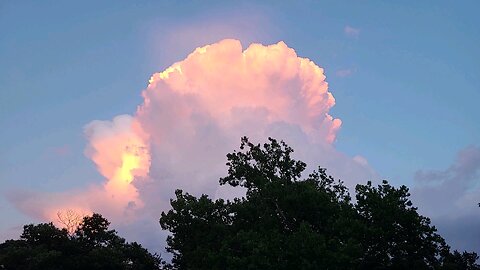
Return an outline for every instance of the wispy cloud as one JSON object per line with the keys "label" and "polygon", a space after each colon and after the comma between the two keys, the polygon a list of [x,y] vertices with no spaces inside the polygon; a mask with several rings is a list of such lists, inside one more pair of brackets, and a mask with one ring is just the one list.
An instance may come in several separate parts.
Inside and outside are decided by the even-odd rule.
{"label": "wispy cloud", "polygon": [[347,37],[354,38],[358,38],[360,34],[360,29],[353,27],[348,25],[344,27],[344,33]]}
{"label": "wispy cloud", "polygon": [[345,69],[341,69],[337,70],[335,74],[336,74],[337,77],[341,77],[342,78],[351,76],[355,71],[355,69],[351,68],[347,68]]}
{"label": "wispy cloud", "polygon": [[71,149],[69,145],[65,145],[61,146],[55,147],[52,149],[52,151],[56,156],[63,157],[67,156],[71,154]]}

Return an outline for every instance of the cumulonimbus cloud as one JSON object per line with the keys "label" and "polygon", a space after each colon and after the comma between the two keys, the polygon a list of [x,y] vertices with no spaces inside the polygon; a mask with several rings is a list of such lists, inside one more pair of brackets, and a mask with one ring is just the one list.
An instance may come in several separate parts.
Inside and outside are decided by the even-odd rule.
{"label": "cumulonimbus cloud", "polygon": [[40,211],[45,219],[51,218],[52,213],[66,207],[75,207],[89,211],[100,211],[119,225],[128,233],[128,225],[124,225],[125,215],[129,215],[128,221],[140,224],[147,230],[160,230],[157,223],[160,212],[169,208],[169,201],[177,187],[194,194],[206,193],[212,196],[230,196],[235,195],[231,189],[218,187],[218,179],[226,173],[225,155],[238,147],[240,137],[245,135],[258,142],[266,141],[269,136],[284,140],[296,150],[295,155],[309,164],[326,166],[335,177],[343,178],[351,187],[356,182],[377,177],[364,158],[359,156],[352,158],[336,150],[334,144],[342,122],[330,115],[330,110],[335,104],[335,99],[329,89],[323,69],[307,58],[299,57],[294,50],[282,42],[268,46],[252,44],[244,50],[239,41],[228,39],[196,49],[185,59],[151,76],[148,86],[142,93],[144,100],[133,116],[119,116],[110,121],[94,121],[86,126],[85,131],[88,142],[86,154],[96,165],[100,173],[107,179],[104,185],[92,187],[84,191],[72,191],[56,195],[54,203],[35,204],[32,200],[15,199],[15,204],[28,213]]}

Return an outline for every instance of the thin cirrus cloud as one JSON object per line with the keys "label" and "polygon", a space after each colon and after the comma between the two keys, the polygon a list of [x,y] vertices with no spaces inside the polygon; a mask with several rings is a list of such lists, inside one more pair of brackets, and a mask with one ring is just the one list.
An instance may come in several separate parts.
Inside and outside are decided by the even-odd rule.
{"label": "thin cirrus cloud", "polygon": [[45,220],[53,220],[56,212],[65,209],[77,209],[83,213],[100,212],[109,218],[121,231],[152,248],[159,249],[166,234],[161,232],[157,222],[161,211],[167,210],[175,189],[179,188],[194,194],[207,194],[214,197],[231,197],[241,195],[242,191],[218,186],[218,179],[226,174],[225,155],[238,147],[240,137],[246,135],[256,142],[264,142],[269,136],[284,140],[294,148],[296,157],[307,162],[311,171],[318,165],[326,167],[332,175],[343,180],[351,187],[357,182],[378,178],[377,174],[370,168],[366,159],[360,156],[352,158],[335,149],[334,143],[342,122],[328,113],[336,102],[329,89],[323,69],[310,60],[299,56],[283,42],[271,45],[252,44],[244,49],[239,40],[227,39],[196,49],[184,59],[151,76],[148,87],[142,92],[143,102],[134,114],[117,116],[111,121],[93,121],[84,128],[88,144],[85,153],[95,164],[106,180],[103,185],[93,185],[84,190],[74,190],[56,194],[40,194],[31,192],[10,196],[11,201],[26,214]]}

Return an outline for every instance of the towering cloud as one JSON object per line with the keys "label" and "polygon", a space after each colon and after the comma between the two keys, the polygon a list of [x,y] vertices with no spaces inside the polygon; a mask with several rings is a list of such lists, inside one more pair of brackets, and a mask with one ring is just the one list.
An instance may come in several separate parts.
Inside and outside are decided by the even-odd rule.
{"label": "towering cloud", "polygon": [[[296,156],[311,165],[321,165],[327,167],[332,174],[345,180],[350,184],[372,178],[375,174],[365,159],[359,156],[351,158],[335,150],[334,143],[342,121],[329,115],[329,111],[335,104],[335,99],[329,91],[323,69],[308,59],[298,57],[295,51],[282,42],[268,46],[253,44],[244,50],[238,40],[225,40],[198,48],[185,59],[152,76],[147,87],[142,94],[144,101],[133,116],[119,116],[110,121],[94,121],[86,126],[85,131],[88,142],[86,154],[96,165],[99,171],[106,179],[104,186],[95,186],[86,191],[69,192],[68,198],[73,198],[79,208],[103,213],[128,233],[131,221],[147,230],[160,231],[157,222],[160,212],[169,208],[169,201],[177,187],[195,194],[205,193],[214,196],[231,196],[242,194],[226,188],[218,188],[218,179],[226,173],[225,154],[237,148],[241,136],[249,136],[253,141],[264,142],[269,136],[284,140],[296,150]],[[58,194],[55,204],[39,204],[51,213],[72,205],[65,200],[65,194]],[[19,201],[25,211],[33,205]]]}
{"label": "towering cloud", "polygon": [[[323,70],[308,59],[298,57],[293,49],[289,48],[282,42],[268,46],[253,44],[244,51],[238,40],[224,40],[218,43],[198,48],[184,60],[173,65],[162,72],[154,74],[147,89],[143,94],[145,102],[138,112],[138,116],[148,125],[154,119],[150,119],[152,114],[156,117],[167,108],[172,108],[166,116],[185,119],[199,113],[204,112],[223,129],[231,129],[240,123],[239,114],[244,115],[261,114],[267,123],[280,122],[297,125],[314,140],[328,143],[332,143],[341,124],[340,119],[335,119],[327,113],[336,102],[328,88]],[[181,106],[164,106],[170,101],[179,102]],[[170,121],[163,120],[168,125]]]}

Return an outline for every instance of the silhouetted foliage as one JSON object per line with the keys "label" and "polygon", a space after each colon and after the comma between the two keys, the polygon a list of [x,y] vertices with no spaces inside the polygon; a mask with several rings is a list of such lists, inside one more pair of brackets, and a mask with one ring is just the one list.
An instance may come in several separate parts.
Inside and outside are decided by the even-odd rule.
{"label": "silhouetted foliage", "polygon": [[36,225],[25,225],[19,240],[8,240],[0,245],[0,269],[47,269],[51,270],[60,269],[161,269],[162,260],[156,255],[152,255],[138,243],[126,243],[125,239],[118,236],[116,231],[108,229],[110,223],[98,213],[84,217],[73,235],[70,235],[66,229],[59,229],[51,223],[44,223]]}
{"label": "silhouetted foliage", "polygon": [[409,199],[409,193],[407,187],[394,188],[385,181],[380,186],[373,186],[371,182],[356,187],[356,201],[352,202],[349,192],[342,182],[336,181],[321,168],[300,180],[306,164],[291,157],[292,149],[284,143],[271,138],[264,146],[252,144],[245,136],[241,142],[240,150],[227,155],[228,176],[220,179],[220,184],[245,187],[246,197],[231,201],[219,199],[214,201],[204,195],[198,198],[180,190],[176,190],[176,199],[171,201],[172,210],[161,214],[160,226],[171,233],[167,240],[167,250],[173,254],[170,269],[480,269],[475,262],[478,258],[475,253],[451,252],[428,218],[419,215]]}
{"label": "silhouetted foliage", "polygon": [[429,219],[418,214],[416,208],[412,206],[412,202],[408,199],[409,195],[407,187],[403,186],[397,189],[389,185],[386,180],[376,188],[369,182],[365,185],[356,185],[356,201],[355,208],[365,230],[363,241],[364,253],[361,264],[366,269],[380,269],[384,268],[393,269],[435,269],[441,266],[441,251],[447,248],[443,238],[436,233],[435,227],[431,226]]}
{"label": "silhouetted foliage", "polygon": [[457,251],[452,252],[454,253],[446,253],[444,257],[443,258],[443,268],[441,269],[450,270],[461,270],[459,269],[468,270],[472,270],[479,269],[479,267],[476,263],[477,259],[478,261],[478,257],[475,253],[471,253],[465,252],[461,253]]}
{"label": "silhouetted foliage", "polygon": [[0,244],[0,269],[169,269],[407,269],[440,269],[444,270],[479,269],[477,253],[452,251],[427,218],[419,215],[409,198],[409,189],[404,186],[396,188],[384,181],[376,187],[370,182],[355,187],[355,202],[341,181],[337,181],[327,174],[325,169],[320,168],[301,180],[306,164],[291,157],[293,150],[283,142],[272,139],[264,145],[253,144],[244,136],[239,150],[227,155],[228,175],[220,180],[221,185],[239,186],[246,189],[246,197],[232,200],[212,200],[205,194],[198,198],[180,190],[175,191],[176,198],[171,201],[172,210],[161,214],[160,224],[163,229],[170,231],[166,249],[173,254],[172,262],[167,264],[137,243],[128,243],[113,230],[109,229],[110,222],[98,214],[84,217],[73,232],[55,227],[52,223],[25,225],[19,240],[8,240]]}

